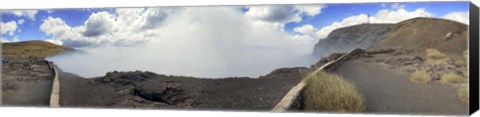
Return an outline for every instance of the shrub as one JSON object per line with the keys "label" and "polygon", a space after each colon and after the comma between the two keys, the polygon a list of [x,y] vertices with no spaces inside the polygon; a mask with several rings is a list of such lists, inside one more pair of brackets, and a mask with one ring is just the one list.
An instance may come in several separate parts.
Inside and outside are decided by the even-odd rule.
{"label": "shrub", "polygon": [[448,59],[446,55],[435,49],[426,49],[426,55],[427,61],[426,59],[426,64],[433,64],[444,63],[448,62],[449,59]]}
{"label": "shrub", "polygon": [[443,83],[462,83],[466,81],[466,79],[454,73],[444,73],[446,74],[442,74],[440,78],[440,82]]}
{"label": "shrub", "polygon": [[428,72],[424,70],[416,70],[416,71],[412,73],[409,79],[410,79],[410,81],[417,83],[426,83],[431,81],[431,78]]}
{"label": "shrub", "polygon": [[337,75],[323,72],[318,73],[311,76],[307,77],[306,82],[306,86],[304,91],[305,101],[305,109],[311,111],[317,111],[340,112],[361,112],[365,110],[364,100],[363,96],[359,93],[353,83],[350,81],[345,80],[341,77]]}
{"label": "shrub", "polygon": [[468,104],[469,102],[469,89],[468,84],[467,86],[466,84],[462,86],[458,89],[457,94],[458,98],[462,101]]}

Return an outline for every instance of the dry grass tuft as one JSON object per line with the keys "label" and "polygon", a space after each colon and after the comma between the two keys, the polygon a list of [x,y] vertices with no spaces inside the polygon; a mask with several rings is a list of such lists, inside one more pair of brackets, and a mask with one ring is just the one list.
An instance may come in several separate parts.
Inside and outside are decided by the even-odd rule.
{"label": "dry grass tuft", "polygon": [[463,54],[463,57],[459,57],[455,59],[455,63],[458,65],[465,66],[467,66],[468,56],[469,58],[468,51],[469,50],[464,50],[462,56]]}
{"label": "dry grass tuft", "polygon": [[446,56],[446,55],[435,49],[433,49],[429,48],[431,49],[426,49],[427,54],[427,58],[434,58],[439,59],[447,57]]}
{"label": "dry grass tuft", "polygon": [[305,109],[311,111],[316,111],[339,112],[363,112],[365,109],[364,99],[362,95],[357,91],[357,89],[351,81],[344,80],[343,78],[337,75],[323,72],[320,72],[307,78],[306,86],[304,91],[305,101]]}
{"label": "dry grass tuft", "polygon": [[417,70],[411,74],[409,80],[410,78],[410,81],[417,83],[426,83],[431,81],[431,78],[428,72],[424,70]]}
{"label": "dry grass tuft", "polygon": [[457,94],[458,98],[462,101],[468,104],[469,102],[469,89],[468,84],[467,86],[466,84],[462,86],[458,89]]}
{"label": "dry grass tuft", "polygon": [[427,57],[426,64],[435,64],[444,63],[448,62],[449,59],[448,58],[444,53],[442,53],[439,51],[435,49],[426,49],[426,55]]}
{"label": "dry grass tuft", "polygon": [[444,73],[446,74],[442,74],[440,78],[440,83],[445,83],[443,84],[452,83],[461,83],[466,82],[466,78],[464,78],[454,73]]}

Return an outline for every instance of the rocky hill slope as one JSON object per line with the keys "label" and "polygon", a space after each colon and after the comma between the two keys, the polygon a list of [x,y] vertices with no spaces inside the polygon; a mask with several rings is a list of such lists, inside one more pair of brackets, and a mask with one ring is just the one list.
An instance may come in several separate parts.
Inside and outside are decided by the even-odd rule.
{"label": "rocky hill slope", "polygon": [[368,49],[374,46],[381,38],[385,33],[389,31],[393,24],[362,24],[358,25],[342,28],[335,30],[328,35],[326,39],[321,39],[315,46],[314,51],[314,55],[320,57],[324,57],[337,52],[346,52],[354,48]]}
{"label": "rocky hill slope", "polygon": [[319,57],[324,57],[337,52],[345,52],[354,48],[370,49],[373,48],[381,48],[400,47],[412,49],[419,49],[423,50],[427,48],[433,48],[450,55],[461,55],[467,47],[468,26],[464,24],[450,20],[429,18],[415,18],[407,20],[394,24],[362,24],[338,29],[329,34],[326,39],[321,39],[315,46],[313,54]]}
{"label": "rocky hill slope", "polygon": [[468,26],[464,24],[457,22],[449,20],[440,19],[424,18],[415,18],[408,20],[404,21],[397,24],[389,31],[377,45],[379,47],[392,47],[397,46],[405,48],[418,49],[423,50],[427,48],[433,48],[450,55],[461,55],[467,48],[468,30]]}

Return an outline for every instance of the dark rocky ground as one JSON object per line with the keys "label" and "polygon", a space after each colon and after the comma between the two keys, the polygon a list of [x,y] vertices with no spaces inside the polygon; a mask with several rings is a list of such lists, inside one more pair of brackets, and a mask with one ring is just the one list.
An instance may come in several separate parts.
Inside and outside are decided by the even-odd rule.
{"label": "dark rocky ground", "polygon": [[45,61],[31,61],[34,59],[9,59],[7,63],[2,64],[2,106],[49,106],[50,97],[53,78],[53,74],[48,65]]}
{"label": "dark rocky ground", "polygon": [[302,80],[304,74],[308,73],[309,69],[303,67],[299,68],[286,68],[278,69],[265,76],[258,78],[237,77],[218,79],[207,79],[179,76],[171,76],[161,75],[150,72],[135,71],[133,72],[109,72],[104,77],[85,79],[75,75],[63,72],[60,72],[60,82],[61,86],[60,95],[60,104],[64,107],[85,107],[108,108],[157,108],[180,109],[190,109],[213,110],[217,109],[226,110],[263,110],[268,111],[274,107],[289,90],[292,87]]}
{"label": "dark rocky ground", "polygon": [[[107,73],[104,77],[90,78],[83,78],[71,73],[63,72],[59,69],[60,91],[60,103],[61,107],[104,108],[171,109],[218,110],[270,111],[291,88],[301,81],[304,75],[308,74],[311,70],[319,67],[326,63],[339,57],[346,53],[335,53],[328,57],[320,59],[319,63],[312,65],[310,69],[305,67],[291,68],[281,68],[273,71],[269,74],[258,78],[234,77],[219,79],[210,79],[181,76],[168,76],[145,71],[118,72],[114,71]],[[462,115],[467,113],[468,105],[455,98],[456,87],[435,82],[425,84],[416,84],[409,81],[408,76],[415,68],[419,68],[425,59],[421,51],[405,50],[367,56],[361,56],[348,61],[335,71],[346,79],[352,80],[366,99],[367,113],[422,114],[447,114]],[[29,59],[16,59],[2,65],[2,104],[9,106],[48,106],[52,81],[52,74],[45,62],[33,62]]]}
{"label": "dark rocky ground", "polygon": [[[330,60],[322,59],[322,61],[308,68],[304,67],[288,68],[283,68],[277,69],[266,75],[257,78],[239,77],[232,77],[217,79],[198,78],[183,76],[169,76],[143,71],[119,72],[115,71],[107,73],[104,77],[90,78],[83,78],[71,73],[64,72],[57,67],[59,73],[60,89],[60,105],[63,107],[72,107],[117,108],[135,108],[146,109],[151,108],[174,109],[190,109],[213,110],[217,109],[226,110],[261,110],[268,111],[273,108],[290,89],[302,80],[303,76],[309,73],[311,69],[318,67]],[[53,74],[46,61],[33,61],[38,59],[18,58],[9,58],[7,63],[2,64],[2,106],[49,106],[50,97],[53,79]],[[334,56],[329,58],[333,60]]]}

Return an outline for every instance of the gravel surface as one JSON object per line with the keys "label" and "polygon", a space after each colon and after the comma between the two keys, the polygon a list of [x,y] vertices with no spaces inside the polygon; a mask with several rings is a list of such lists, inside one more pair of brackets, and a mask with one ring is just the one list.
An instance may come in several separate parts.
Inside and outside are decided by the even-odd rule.
{"label": "gravel surface", "polygon": [[12,59],[7,63],[2,65],[2,106],[49,106],[50,97],[52,84],[53,80],[53,73],[48,66],[47,62],[41,61],[30,61],[34,59]]}
{"label": "gravel surface", "polygon": [[424,84],[414,83],[408,80],[410,74],[399,69],[391,68],[388,67],[384,64],[373,62],[378,59],[385,59],[389,56],[381,55],[376,55],[372,58],[364,58],[352,60],[346,62],[335,72],[347,79],[352,80],[359,89],[359,91],[366,97],[367,112],[372,113],[404,114],[422,114],[429,115],[433,114],[436,115],[440,114],[445,115],[464,115],[468,114],[468,105],[460,101],[456,96],[456,88],[450,85],[433,82]]}

